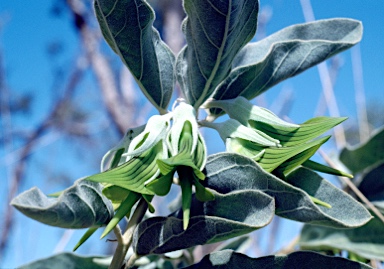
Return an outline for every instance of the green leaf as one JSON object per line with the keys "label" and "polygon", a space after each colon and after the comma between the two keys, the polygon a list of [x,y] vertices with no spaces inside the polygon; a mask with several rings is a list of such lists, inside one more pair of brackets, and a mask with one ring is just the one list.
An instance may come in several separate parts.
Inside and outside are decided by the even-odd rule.
{"label": "green leaf", "polygon": [[154,193],[145,187],[145,183],[157,177],[159,170],[157,166],[156,160],[163,157],[163,142],[159,141],[154,147],[149,149],[143,153],[139,156],[131,159],[125,163],[117,167],[98,174],[93,175],[87,178],[88,180],[102,183],[106,183],[118,186],[138,193],[145,194],[153,195]]}
{"label": "green leaf", "polygon": [[101,238],[105,237],[108,233],[112,231],[115,226],[121,221],[121,219],[130,214],[132,208],[136,202],[140,199],[141,195],[135,192],[130,192],[124,201],[121,202],[121,204],[117,210],[116,214],[113,217],[109,222],[107,226],[104,230],[100,238]]}
{"label": "green leaf", "polygon": [[331,205],[330,209],[325,208],[324,210],[329,216],[335,220],[342,220],[349,225],[345,227],[358,227],[368,222],[372,217],[366,209],[352,197],[343,191],[335,187],[312,170],[305,168],[299,168],[294,171],[286,178],[287,182],[303,190],[310,195]]}
{"label": "green leaf", "polygon": [[358,187],[363,194],[371,201],[380,201],[384,202],[384,162],[379,164],[372,167],[367,168],[365,172],[362,175],[362,179]]}
{"label": "green leaf", "polygon": [[92,257],[88,257],[80,256],[70,253],[63,253],[56,255],[30,263],[23,266],[17,268],[22,269],[41,269],[45,268],[56,269],[107,269],[109,263],[105,257],[98,257],[96,256]]}
{"label": "green leaf", "polygon": [[353,175],[350,174],[340,170],[332,168],[322,164],[315,162],[311,160],[308,160],[301,164],[305,167],[316,171],[333,175],[342,176],[350,178],[353,178]]}
{"label": "green leaf", "polygon": [[96,232],[98,228],[101,228],[99,227],[90,227],[92,228],[88,228],[86,232],[84,234],[80,239],[73,249],[73,253],[74,252],[84,243]]}
{"label": "green leaf", "polygon": [[176,65],[177,78],[186,97],[189,103],[197,108],[212,94],[217,86],[229,73],[233,59],[242,47],[251,40],[255,33],[257,26],[258,0],[220,1],[190,0],[184,0],[184,6],[187,16],[183,24],[183,31],[186,37],[187,45],[180,53],[177,58]]}
{"label": "green leaf", "polygon": [[125,0],[120,1],[100,0],[96,0],[94,3],[96,15],[103,35],[105,39],[112,49],[129,69],[143,92],[148,99],[161,113],[165,113],[171,97],[175,81],[175,77],[173,73],[175,58],[172,52],[164,42],[162,41],[158,32],[153,26],[155,15],[152,9],[145,0],[137,0],[133,1]]}
{"label": "green leaf", "polygon": [[[363,206],[350,196],[332,185],[312,171],[302,168],[292,172],[287,178],[289,184],[262,169],[257,163],[250,159],[241,155],[230,153],[220,153],[209,156],[206,167],[206,178],[202,183],[207,187],[221,193],[229,193],[240,190],[258,190],[263,192],[270,196],[274,197],[276,206],[275,213],[282,217],[302,222],[323,225],[338,228],[343,228],[358,227],[363,225],[371,219],[371,215]],[[333,208],[327,208],[313,203],[310,196],[314,197],[331,205]]]}
{"label": "green leaf", "polygon": [[274,202],[271,197],[259,191],[251,190],[241,190],[223,195],[213,191],[216,200],[202,203],[193,197],[190,212],[190,218],[188,227],[185,231],[183,228],[183,211],[180,209],[167,217],[156,217],[150,218],[140,223],[135,231],[133,242],[134,249],[138,255],[146,255],[151,253],[160,254],[175,250],[189,248],[198,245],[202,245],[221,241],[249,233],[266,225],[271,221],[274,211]]}
{"label": "green leaf", "polygon": [[334,250],[346,250],[366,259],[384,260],[384,226],[381,220],[377,218],[373,219],[365,225],[361,227],[353,229],[334,229],[326,227],[322,227],[311,225],[306,225],[302,228],[299,244],[302,249],[319,251]]}
{"label": "green leaf", "polygon": [[380,128],[382,129],[377,130],[367,142],[353,147],[349,147],[345,148],[341,151],[339,159],[354,173],[360,172],[366,168],[373,165],[384,161],[384,128]]}
{"label": "green leaf", "polygon": [[[241,96],[251,99],[264,92],[281,81],[294,76],[338,53],[349,48],[361,40],[362,32],[362,27],[361,23],[355,20],[347,19],[328,19],[302,24],[290,26],[258,42],[249,44],[243,48],[233,61],[232,72],[218,88],[212,98],[218,100],[231,99]],[[219,109],[211,109],[211,114],[219,114],[223,111]]]}
{"label": "green leaf", "polygon": [[57,198],[50,198],[43,194],[41,190],[35,187],[20,194],[11,201],[11,205],[28,217],[48,225],[64,228],[77,229],[104,225],[110,221],[114,214],[111,202],[105,197],[101,193],[102,186],[100,184],[81,179],[75,182],[73,186],[63,191],[61,195]]}
{"label": "green leaf", "polygon": [[251,258],[241,253],[238,253],[231,250],[223,250],[206,255],[200,262],[184,269],[196,269],[200,268],[209,269],[213,268],[222,269],[235,269],[252,268],[275,269],[286,269],[301,268],[322,269],[329,268],[346,269],[372,269],[371,267],[365,264],[356,262],[340,257],[327,256],[312,252],[308,252],[302,251],[298,252],[294,252],[288,255],[268,256],[257,258]]}

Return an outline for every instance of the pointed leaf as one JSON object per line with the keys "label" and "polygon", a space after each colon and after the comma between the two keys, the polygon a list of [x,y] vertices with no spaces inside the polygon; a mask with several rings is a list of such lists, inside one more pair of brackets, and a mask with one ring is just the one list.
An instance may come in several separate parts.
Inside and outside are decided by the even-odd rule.
{"label": "pointed leaf", "polygon": [[[347,19],[328,19],[302,24],[290,26],[256,43],[251,43],[244,47],[236,57],[233,63],[233,70],[223,83],[219,86],[213,97],[217,100],[232,99],[242,95],[250,100],[283,80],[296,75],[338,53],[349,48],[361,40],[362,32],[362,27],[361,23],[355,20]],[[211,110],[211,114],[219,114],[222,110]]]}
{"label": "pointed leaf", "polygon": [[340,154],[340,160],[354,173],[360,172],[366,168],[373,165],[384,161],[384,128],[381,128],[374,133],[370,139],[370,140],[365,143],[352,147],[348,147],[343,149]]}
{"label": "pointed leaf", "polygon": [[224,251],[215,252],[207,255],[198,263],[184,269],[197,269],[201,268],[210,269],[235,269],[252,268],[275,269],[309,268],[314,269],[334,268],[341,269],[372,269],[371,267],[365,264],[356,262],[340,257],[327,256],[312,252],[308,252],[302,251],[298,252],[294,252],[288,255],[268,256],[257,258],[252,258],[240,253],[235,252],[231,250],[222,250]]}
{"label": "pointed leaf", "polygon": [[305,225],[302,230],[300,238],[299,244],[302,249],[319,251],[334,250],[345,250],[354,253],[363,258],[384,261],[384,226],[381,220],[377,218],[375,218],[365,225],[361,227],[353,229],[343,229],[343,230],[311,225]]}
{"label": "pointed leaf", "polygon": [[333,175],[342,176],[350,178],[353,178],[353,175],[350,174],[340,170],[332,168],[322,164],[315,162],[311,160],[308,160],[301,164],[303,165],[303,166],[316,171]]}
{"label": "pointed leaf", "polygon": [[257,0],[222,1],[186,0],[184,6],[187,16],[182,27],[187,41],[187,46],[179,53],[176,64],[177,77],[183,91],[189,103],[197,108],[212,94],[216,87],[228,74],[231,67],[232,61],[238,52],[245,44],[251,40],[255,33],[257,24],[258,4]]}
{"label": "pointed leaf", "polygon": [[89,257],[79,256],[72,253],[60,253],[62,254],[55,255],[44,259],[38,260],[17,268],[22,269],[41,269],[43,268],[58,269],[107,269],[109,262],[105,261],[105,257]]}
{"label": "pointed leaf", "polygon": [[92,228],[88,228],[86,232],[84,234],[80,239],[76,245],[74,246],[73,251],[74,252],[84,243],[96,232],[99,227],[90,227]]}
{"label": "pointed leaf", "polygon": [[107,42],[113,50],[130,70],[144,94],[148,99],[161,113],[166,112],[166,108],[171,98],[175,81],[173,69],[175,58],[172,52],[164,42],[162,41],[158,32],[153,26],[155,15],[152,9],[145,0],[139,0],[133,1],[125,0],[121,1],[97,0],[94,2],[96,15],[103,35]]}
{"label": "pointed leaf", "polygon": [[[290,174],[287,179],[289,183],[285,182],[269,173],[265,172],[257,163],[250,159],[241,155],[230,153],[219,153],[209,157],[207,162],[206,169],[207,177],[202,184],[221,193],[228,193],[239,190],[259,190],[275,198],[276,207],[276,214],[282,217],[298,221],[328,226],[338,228],[358,227],[363,225],[371,219],[371,216],[364,206],[359,203],[347,194],[330,184],[315,173],[303,168],[295,171]],[[313,203],[309,195],[314,197],[331,205],[330,209],[322,206],[318,206]]]}
{"label": "pointed leaf", "polygon": [[35,187],[20,194],[11,201],[11,205],[28,217],[48,225],[64,228],[74,229],[105,225],[114,216],[113,207],[110,201],[102,195],[101,191],[102,187],[100,184],[81,179],[76,181],[74,185],[63,191],[61,195],[57,198],[50,198],[43,194],[41,190]]}
{"label": "pointed leaf", "polygon": [[180,209],[168,217],[158,217],[150,218],[140,223],[135,231],[133,242],[134,249],[138,255],[146,255],[152,253],[160,254],[175,250],[189,248],[194,246],[217,242],[249,233],[266,225],[270,222],[273,216],[274,206],[273,199],[267,195],[258,191],[250,190],[244,190],[223,195],[213,191],[216,200],[203,203],[194,198],[191,205],[189,225],[185,231],[183,228],[183,213]]}

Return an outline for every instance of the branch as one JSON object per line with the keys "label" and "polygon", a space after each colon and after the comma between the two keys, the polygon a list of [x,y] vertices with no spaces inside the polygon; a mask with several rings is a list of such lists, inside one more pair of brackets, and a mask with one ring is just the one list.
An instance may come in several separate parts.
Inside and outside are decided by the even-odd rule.
{"label": "branch", "polygon": [[[331,117],[339,117],[340,115],[333,87],[329,70],[327,66],[326,62],[321,62],[317,67],[322,86],[323,92],[328,108]],[[334,128],[336,145],[338,149],[342,148],[346,144],[346,140],[344,130],[342,125],[338,125]],[[306,22],[309,22],[315,20],[313,11],[310,0],[300,0],[303,12]]]}
{"label": "branch", "polygon": [[73,15],[74,22],[79,32],[81,41],[90,62],[99,85],[108,114],[113,121],[120,135],[123,135],[130,125],[135,125],[134,114],[124,106],[122,101],[123,97],[118,91],[118,89],[112,69],[105,57],[100,53],[97,35],[90,28],[86,19],[85,9],[81,1],[75,0],[67,0],[67,4]]}
{"label": "branch", "polygon": [[14,214],[14,208],[9,205],[12,198],[17,194],[19,186],[24,178],[27,161],[31,153],[40,140],[40,138],[54,123],[54,118],[57,113],[66,103],[73,94],[76,87],[83,76],[85,67],[84,65],[78,64],[71,75],[66,86],[64,96],[56,102],[53,108],[46,118],[41,122],[25,142],[22,151],[20,152],[19,161],[12,176],[11,182],[11,186],[9,191],[5,210],[4,211],[2,232],[0,238],[0,257],[6,249],[11,232],[12,225],[14,221],[13,212]]}

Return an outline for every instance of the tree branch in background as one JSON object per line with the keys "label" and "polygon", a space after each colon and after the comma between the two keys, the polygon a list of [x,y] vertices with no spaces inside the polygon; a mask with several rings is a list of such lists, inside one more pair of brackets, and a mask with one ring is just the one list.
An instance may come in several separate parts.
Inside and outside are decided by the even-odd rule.
{"label": "tree branch in background", "polygon": [[127,106],[123,104],[128,102],[124,102],[124,97],[118,92],[118,88],[114,74],[110,65],[104,56],[100,52],[99,47],[100,39],[96,36],[100,36],[99,32],[93,31],[88,24],[86,17],[86,9],[81,1],[75,0],[67,0],[67,4],[73,15],[73,20],[76,27],[78,29],[81,41],[91,65],[99,85],[107,111],[120,135],[124,134],[128,127],[137,125],[135,121],[135,117],[133,113],[133,108],[136,106]]}
{"label": "tree branch in background", "polygon": [[[317,67],[321,82],[325,99],[328,107],[329,113],[331,117],[340,117],[339,110],[334,92],[330,74],[329,70],[327,66],[326,62],[323,62],[319,64],[318,63]],[[336,145],[339,150],[346,145],[346,140],[345,136],[344,129],[341,125],[337,125],[334,129]],[[300,0],[300,1],[305,19],[306,22],[314,21],[315,19],[310,0]]]}
{"label": "tree branch in background", "polygon": [[51,111],[43,121],[33,130],[24,143],[23,149],[20,153],[19,160],[10,178],[10,188],[7,199],[6,207],[4,211],[2,229],[0,239],[0,255],[1,257],[7,247],[11,232],[13,221],[14,223],[14,208],[9,205],[12,198],[15,197],[24,178],[28,159],[35,146],[38,144],[39,138],[47,132],[49,128],[53,127],[55,123],[55,118],[58,113],[67,103],[71,99],[78,84],[81,80],[84,74],[85,66],[81,64],[76,66],[73,71],[68,80],[63,97],[57,100]]}

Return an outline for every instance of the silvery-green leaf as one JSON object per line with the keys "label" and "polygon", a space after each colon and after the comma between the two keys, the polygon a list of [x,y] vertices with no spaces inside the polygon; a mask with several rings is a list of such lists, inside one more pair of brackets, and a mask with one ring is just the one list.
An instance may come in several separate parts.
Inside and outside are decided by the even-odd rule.
{"label": "silvery-green leaf", "polygon": [[[167,114],[165,115],[155,115],[149,118],[145,127],[144,131],[135,137],[133,139],[129,145],[128,151],[122,156],[127,157],[127,160],[131,159],[134,156],[138,156],[149,149],[155,146],[158,142],[166,137],[170,125],[169,121],[171,115]],[[165,147],[163,151],[166,151]]]}
{"label": "silvery-green leaf", "polygon": [[380,128],[382,129],[377,130],[367,142],[353,147],[347,147],[342,150],[339,157],[342,162],[354,173],[360,172],[366,168],[373,165],[384,161],[384,128]]}
{"label": "silvery-green leaf", "polygon": [[373,165],[372,167],[367,168],[363,174],[362,175],[362,179],[358,187],[361,192],[371,201],[373,201],[384,202],[384,162],[377,165]]}
{"label": "silvery-green leaf", "polygon": [[38,260],[22,266],[17,268],[22,269],[42,269],[46,268],[53,269],[107,269],[110,262],[109,258],[101,257],[87,257],[76,255],[72,253],[62,253],[44,259]]}
{"label": "silvery-green leaf", "polygon": [[144,152],[138,156],[133,158],[121,165],[98,174],[93,175],[87,178],[88,180],[118,186],[137,193],[153,195],[154,193],[145,187],[146,183],[156,178],[160,172],[156,162],[160,158],[164,158],[164,145],[163,141],[159,141],[156,145]]}
{"label": "silvery-green leaf", "polygon": [[366,259],[384,260],[384,226],[381,220],[377,218],[374,218],[364,226],[353,229],[343,229],[343,230],[311,225],[306,225],[302,228],[299,244],[302,249],[319,251],[334,250],[346,250]]}
{"label": "silvery-green leaf", "polygon": [[50,198],[43,194],[41,190],[35,187],[20,194],[11,201],[11,205],[30,218],[49,225],[64,228],[69,228],[74,229],[105,225],[112,218],[114,213],[111,202],[101,194],[102,186],[98,183],[92,182],[82,179],[76,181],[74,185],[62,192],[58,198]]}
{"label": "silvery-green leaf", "polygon": [[96,0],[94,3],[96,16],[100,25],[101,30],[106,41],[123,62],[130,70],[142,91],[151,103],[162,113],[166,112],[166,109],[171,98],[175,81],[174,70],[175,57],[167,45],[162,41],[158,32],[153,26],[155,15],[152,9],[145,0],[137,0],[133,1],[125,0],[120,1]]}
{"label": "silvery-green leaf", "polygon": [[[362,32],[362,26],[360,22],[352,19],[328,19],[308,23],[290,26],[258,42],[251,43],[244,47],[236,57],[233,62],[232,71],[226,79],[218,88],[212,98],[217,100],[232,99],[242,95],[250,100],[283,80],[296,75],[311,67],[344,50],[349,48],[361,40]],[[211,114],[219,114],[222,110],[211,110]]]}
{"label": "silvery-green leaf", "polygon": [[270,222],[274,214],[274,202],[271,197],[259,191],[253,190],[239,190],[224,195],[214,192],[215,196],[215,200],[202,203],[194,198],[191,205],[189,225],[185,231],[183,228],[183,211],[179,210],[167,217],[156,217],[150,218],[140,223],[135,231],[133,242],[134,249],[138,255],[146,255],[152,253],[160,254],[175,250],[188,248],[194,246],[217,242],[249,233],[266,225]]}
{"label": "silvery-green leaf", "polygon": [[348,269],[372,269],[372,267],[362,263],[352,261],[341,257],[327,256],[313,252],[301,251],[292,253],[288,255],[273,255],[256,258],[252,258],[240,253],[235,252],[231,250],[223,250],[206,255],[199,263],[187,267],[184,269],[198,269],[202,268],[207,269],[241,269],[245,268],[280,269],[296,269],[300,268],[323,269],[327,268]]}
{"label": "silvery-green leaf", "polygon": [[180,53],[177,58],[176,65],[177,78],[187,99],[190,104],[197,108],[211,95],[217,86],[229,73],[233,59],[242,47],[251,40],[255,33],[257,26],[258,0],[218,1],[192,0],[184,0],[184,6],[187,16],[183,24],[183,31],[186,37],[187,45]]}
{"label": "silvery-green leaf", "polygon": [[278,126],[284,130],[289,131],[293,131],[299,128],[299,125],[287,122],[282,120],[276,115],[272,112],[267,109],[254,105],[245,98],[239,95],[236,99],[222,100],[211,100],[203,105],[206,108],[219,108],[223,110],[233,119],[235,119],[245,126],[250,126],[249,123],[251,121],[262,122],[269,125],[274,126]]}
{"label": "silvery-green leaf", "polygon": [[225,121],[217,123],[205,121],[200,122],[202,126],[208,127],[217,130],[220,136],[225,143],[228,138],[241,139],[252,142],[257,145],[264,147],[268,146],[273,147],[277,147],[279,144],[279,140],[275,139],[260,131],[247,127],[243,125],[235,119],[229,119]]}
{"label": "silvery-green leaf", "polygon": [[[302,222],[323,225],[338,228],[343,228],[358,227],[363,225],[371,219],[371,215],[361,204],[344,192],[335,187],[312,171],[302,168],[293,172],[287,177],[288,183],[263,170],[257,163],[250,159],[241,155],[230,153],[221,153],[209,156],[206,166],[206,179],[201,183],[209,188],[221,193],[228,193],[239,190],[259,190],[275,198],[276,209],[275,213],[282,217]],[[328,208],[314,204],[309,195],[329,204],[333,207]]]}

